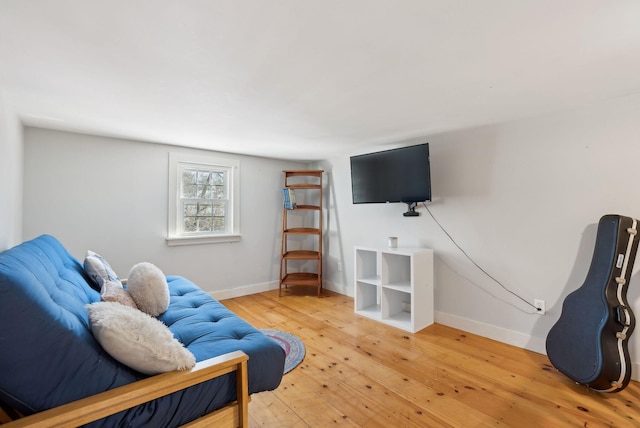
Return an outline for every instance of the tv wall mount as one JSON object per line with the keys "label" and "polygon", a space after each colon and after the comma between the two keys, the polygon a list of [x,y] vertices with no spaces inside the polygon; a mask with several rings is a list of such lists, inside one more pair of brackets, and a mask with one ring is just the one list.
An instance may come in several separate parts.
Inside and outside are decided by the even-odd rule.
{"label": "tv wall mount", "polygon": [[420,216],[420,213],[415,211],[415,210],[417,206],[417,202],[405,202],[408,206],[408,210],[404,213],[403,212],[403,216],[408,217],[413,217]]}

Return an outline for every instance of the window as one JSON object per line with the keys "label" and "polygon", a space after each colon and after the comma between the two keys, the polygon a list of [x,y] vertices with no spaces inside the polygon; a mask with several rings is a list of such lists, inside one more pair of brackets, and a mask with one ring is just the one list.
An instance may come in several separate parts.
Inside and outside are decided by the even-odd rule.
{"label": "window", "polygon": [[239,162],[234,160],[169,153],[169,206],[168,245],[179,245],[236,241],[240,240],[238,207],[239,205],[238,189],[239,175]]}

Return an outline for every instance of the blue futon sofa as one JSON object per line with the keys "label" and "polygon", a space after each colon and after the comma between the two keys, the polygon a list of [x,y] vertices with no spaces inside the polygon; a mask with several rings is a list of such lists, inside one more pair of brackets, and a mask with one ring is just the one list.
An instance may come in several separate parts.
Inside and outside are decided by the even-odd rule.
{"label": "blue futon sofa", "polygon": [[[94,338],[90,329],[86,305],[100,300],[100,294],[80,263],[52,236],[44,235],[0,253],[0,403],[5,417],[31,415],[17,420],[15,425],[45,415],[42,422],[34,421],[32,426],[44,426],[69,408],[81,416],[62,416],[63,425],[85,425],[95,427],[168,427],[179,426],[235,404],[232,416],[223,416],[233,424],[247,425],[248,394],[277,388],[282,378],[285,356],[282,347],[230,311],[187,279],[176,276],[167,277],[170,293],[169,309],[157,318],[167,325],[173,334],[195,357],[197,363],[194,369],[147,376],[120,363],[106,353]],[[59,412],[50,409],[82,399],[79,404],[63,406]],[[202,425],[215,427],[212,419]],[[139,384],[142,392],[137,394]]]}

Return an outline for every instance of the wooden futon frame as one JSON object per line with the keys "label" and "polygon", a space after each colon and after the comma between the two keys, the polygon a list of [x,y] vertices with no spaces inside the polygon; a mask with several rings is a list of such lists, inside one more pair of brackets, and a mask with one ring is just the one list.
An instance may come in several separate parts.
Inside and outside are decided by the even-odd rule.
{"label": "wooden futon frame", "polygon": [[[0,424],[5,428],[32,427],[36,428],[59,427],[75,427],[89,423],[158,398],[226,374],[232,372],[236,372],[237,386],[237,400],[207,414],[183,426],[186,427],[248,427],[248,404],[250,399],[248,393],[248,378],[247,365],[248,357],[243,351],[235,351],[199,362],[193,369],[186,371],[175,371],[157,375],[32,415],[21,418],[17,412],[3,412],[0,408]],[[8,413],[17,415],[19,419],[11,418]]]}

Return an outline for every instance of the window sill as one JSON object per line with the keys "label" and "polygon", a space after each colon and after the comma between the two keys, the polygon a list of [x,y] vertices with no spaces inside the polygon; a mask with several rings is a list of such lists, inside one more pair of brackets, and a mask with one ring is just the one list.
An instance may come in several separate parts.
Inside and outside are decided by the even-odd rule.
{"label": "window sill", "polygon": [[194,245],[203,244],[208,244],[232,242],[238,242],[241,238],[241,234],[226,234],[224,235],[194,236],[170,236],[166,238],[167,245],[170,246]]}

